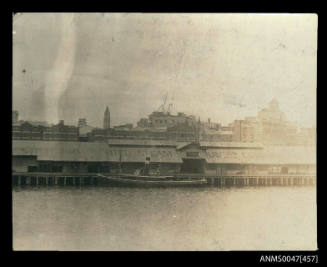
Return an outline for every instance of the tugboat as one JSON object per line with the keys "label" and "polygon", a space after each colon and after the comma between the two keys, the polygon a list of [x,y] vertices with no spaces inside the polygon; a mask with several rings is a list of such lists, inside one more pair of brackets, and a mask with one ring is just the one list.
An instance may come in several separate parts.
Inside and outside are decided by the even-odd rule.
{"label": "tugboat", "polygon": [[119,185],[130,186],[151,186],[149,187],[158,186],[168,187],[181,186],[192,186],[203,185],[207,184],[207,180],[204,178],[181,178],[173,176],[149,175],[149,168],[150,158],[146,158],[145,166],[142,170],[143,175],[137,174],[122,174],[120,166],[120,174],[113,174],[109,175],[99,174],[98,175],[105,184]]}
{"label": "tugboat", "polygon": [[101,174],[98,174],[98,176],[105,179],[110,184],[120,185],[147,186],[192,186],[208,184],[207,183],[206,179],[202,178],[180,178],[172,176],[167,176],[135,175],[122,174],[116,175],[111,175],[109,176]]}

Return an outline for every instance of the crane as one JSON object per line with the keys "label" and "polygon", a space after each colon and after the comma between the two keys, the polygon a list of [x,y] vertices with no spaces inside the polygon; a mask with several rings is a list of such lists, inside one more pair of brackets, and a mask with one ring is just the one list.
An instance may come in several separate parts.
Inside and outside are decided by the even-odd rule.
{"label": "crane", "polygon": [[163,104],[159,106],[161,107],[158,108],[158,111],[161,111],[165,113],[166,112],[166,108],[165,108],[168,95],[168,91],[167,93],[163,98]]}

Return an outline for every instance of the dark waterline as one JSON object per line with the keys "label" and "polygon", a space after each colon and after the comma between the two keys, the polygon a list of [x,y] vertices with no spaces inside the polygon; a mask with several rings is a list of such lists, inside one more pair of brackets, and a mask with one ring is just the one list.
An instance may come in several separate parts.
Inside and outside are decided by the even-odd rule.
{"label": "dark waterline", "polygon": [[316,187],[252,187],[224,188],[211,187],[191,188],[130,188],[108,187],[17,187],[13,188],[13,241],[15,250],[297,250],[307,250],[316,249]]}

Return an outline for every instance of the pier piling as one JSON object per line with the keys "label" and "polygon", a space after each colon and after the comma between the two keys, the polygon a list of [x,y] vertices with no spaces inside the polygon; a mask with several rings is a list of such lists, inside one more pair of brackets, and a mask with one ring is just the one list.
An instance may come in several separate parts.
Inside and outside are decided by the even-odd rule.
{"label": "pier piling", "polygon": [[[207,180],[208,185],[213,186],[292,186],[294,185],[303,186],[315,185],[315,177],[312,175],[264,175],[252,175],[254,176],[246,175],[234,175],[230,176],[226,175],[227,176],[207,176],[203,177]],[[59,185],[63,186],[67,185],[74,186],[83,186],[98,185],[98,176],[86,176],[85,174],[80,176],[70,174],[69,176],[39,173],[20,173],[12,175],[12,184],[20,186],[28,185],[32,186],[39,185]]]}

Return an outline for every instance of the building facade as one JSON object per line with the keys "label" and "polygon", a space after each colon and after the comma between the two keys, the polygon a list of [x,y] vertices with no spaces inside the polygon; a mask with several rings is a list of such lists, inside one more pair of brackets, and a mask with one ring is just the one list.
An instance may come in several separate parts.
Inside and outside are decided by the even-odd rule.
{"label": "building facade", "polygon": [[236,142],[262,142],[262,136],[263,134],[261,125],[257,118],[253,117],[248,117],[243,120],[235,120],[233,124],[233,133],[232,140]]}
{"label": "building facade", "polygon": [[232,140],[236,142],[253,142],[262,143],[266,145],[281,146],[291,146],[314,145],[316,138],[314,133],[316,129],[310,130],[311,134],[305,134],[305,130],[297,127],[294,123],[287,121],[285,114],[280,110],[278,102],[274,99],[269,104],[268,108],[266,108],[259,111],[256,117],[247,117],[243,120],[235,120],[233,123],[233,136]]}
{"label": "building facade", "polygon": [[69,141],[78,141],[79,135],[79,130],[77,127],[73,126],[64,125],[64,121],[60,121],[57,125],[48,126],[38,125],[34,125],[28,122],[22,122],[21,124],[12,126],[12,136],[13,140],[34,140]]}
{"label": "building facade", "polygon": [[197,123],[195,116],[189,115],[183,114],[185,113],[180,112],[176,115],[174,115],[168,112],[162,112],[156,111],[158,112],[154,112],[148,116],[148,119],[144,118],[143,118],[137,123],[138,127],[145,128],[161,128],[168,129],[166,128],[172,127],[178,124],[181,124],[196,125]]}

